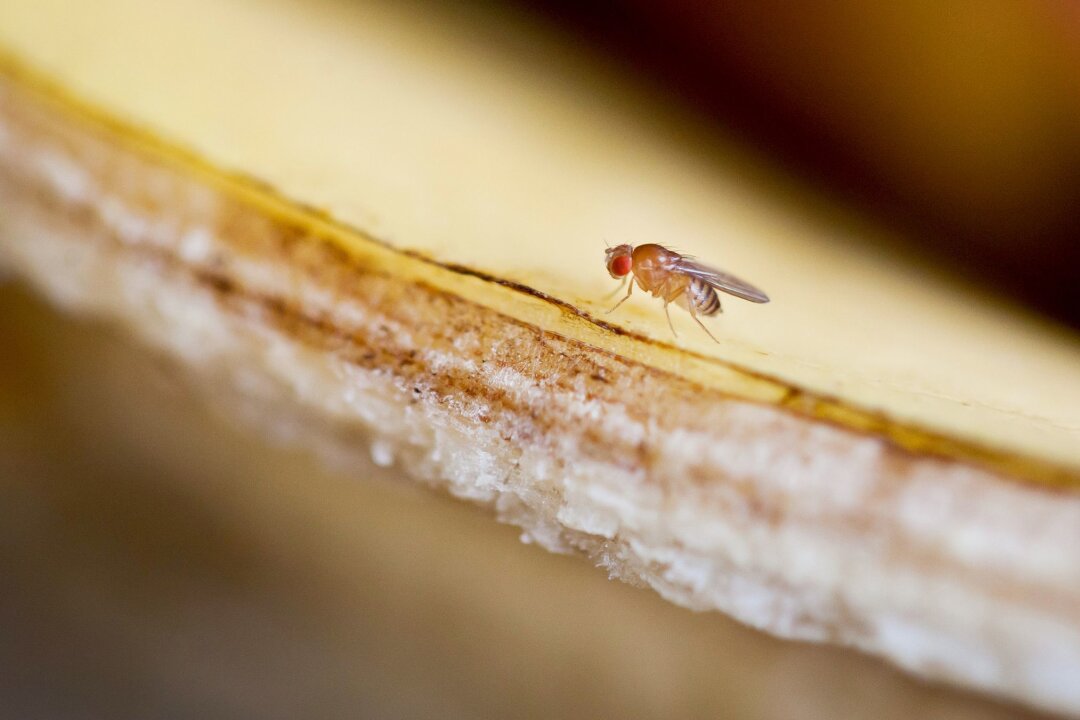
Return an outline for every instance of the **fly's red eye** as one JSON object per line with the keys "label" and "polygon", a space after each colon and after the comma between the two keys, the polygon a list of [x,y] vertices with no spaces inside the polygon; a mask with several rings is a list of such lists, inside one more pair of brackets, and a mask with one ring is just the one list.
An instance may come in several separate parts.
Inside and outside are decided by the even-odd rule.
{"label": "fly's red eye", "polygon": [[631,271],[632,265],[632,260],[630,256],[624,256],[626,255],[617,257],[612,261],[611,268],[612,273],[617,276],[625,276]]}

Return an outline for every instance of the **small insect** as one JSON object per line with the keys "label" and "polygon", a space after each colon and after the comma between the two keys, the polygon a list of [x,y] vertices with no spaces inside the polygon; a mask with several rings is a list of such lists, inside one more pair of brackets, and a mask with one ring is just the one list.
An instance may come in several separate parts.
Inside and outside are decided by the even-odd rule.
{"label": "small insect", "polygon": [[606,249],[606,267],[612,278],[622,279],[623,283],[616,292],[629,280],[628,292],[608,313],[613,312],[631,296],[635,280],[642,290],[662,299],[668,322],[673,334],[677,335],[671,322],[668,305],[673,302],[688,310],[697,323],[714,341],[719,342],[701,321],[700,316],[712,316],[722,311],[718,290],[755,303],[767,303],[770,299],[762,291],[735,277],[657,244],[646,244],[635,247],[627,243]]}

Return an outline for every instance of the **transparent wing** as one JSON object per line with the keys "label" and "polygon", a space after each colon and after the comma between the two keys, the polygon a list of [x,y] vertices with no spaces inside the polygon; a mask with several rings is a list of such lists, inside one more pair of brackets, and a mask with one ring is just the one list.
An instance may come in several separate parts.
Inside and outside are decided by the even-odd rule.
{"label": "transparent wing", "polygon": [[718,290],[755,303],[769,303],[769,298],[764,292],[734,276],[699,262],[694,257],[682,256],[675,262],[675,269],[703,281]]}

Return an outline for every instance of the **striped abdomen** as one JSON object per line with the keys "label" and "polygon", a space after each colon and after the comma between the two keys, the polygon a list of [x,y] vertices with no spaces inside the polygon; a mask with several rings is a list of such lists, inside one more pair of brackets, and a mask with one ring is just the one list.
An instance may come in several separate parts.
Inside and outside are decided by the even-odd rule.
{"label": "striped abdomen", "polygon": [[686,299],[688,304],[693,306],[698,315],[711,316],[721,311],[721,302],[715,289],[703,280],[692,277],[686,289]]}

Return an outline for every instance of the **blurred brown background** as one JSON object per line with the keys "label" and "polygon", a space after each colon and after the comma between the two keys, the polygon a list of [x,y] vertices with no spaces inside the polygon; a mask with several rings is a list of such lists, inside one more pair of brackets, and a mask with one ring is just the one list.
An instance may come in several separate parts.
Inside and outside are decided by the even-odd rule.
{"label": "blurred brown background", "polygon": [[1080,328],[1080,6],[1072,0],[907,0],[898,3],[846,0],[804,4],[779,0],[618,0],[606,3],[579,3],[572,0],[521,0],[574,34],[621,58],[623,64],[727,127],[804,178],[907,234],[932,259]]}

